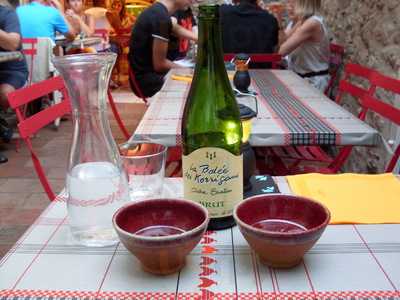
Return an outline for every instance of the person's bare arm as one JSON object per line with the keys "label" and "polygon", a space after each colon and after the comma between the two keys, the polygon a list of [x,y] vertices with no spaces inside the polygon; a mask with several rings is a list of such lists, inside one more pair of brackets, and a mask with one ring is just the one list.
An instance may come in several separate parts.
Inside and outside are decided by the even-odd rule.
{"label": "person's bare arm", "polygon": [[296,29],[293,33],[281,46],[279,50],[279,54],[285,56],[289,54],[297,48],[306,41],[315,39],[318,34],[319,36],[320,30],[320,23],[314,20],[308,20],[301,25],[300,24],[298,29]]}
{"label": "person's bare arm", "polygon": [[[281,45],[287,41],[301,25],[301,23],[299,22],[297,23],[296,23],[290,28],[284,29],[286,30],[280,29],[279,32],[279,45]],[[280,28],[282,28],[281,26]]]}
{"label": "person's bare arm", "polygon": [[172,68],[178,67],[178,65],[174,64],[171,60],[167,59],[168,43],[168,41],[165,41],[158,38],[153,38],[153,46],[152,53],[153,65],[156,72],[166,72],[170,70]]}
{"label": "person's bare arm", "polygon": [[196,33],[185,28],[179,25],[175,17],[171,17],[172,23],[172,33],[177,37],[190,40],[197,42],[198,40],[198,38],[197,33]]}
{"label": "person's bare arm", "polygon": [[87,37],[92,37],[95,31],[95,21],[92,15],[86,15],[86,16],[88,23],[87,25],[83,20],[83,18],[79,18],[80,22],[81,29]]}
{"label": "person's bare arm", "polygon": [[9,33],[2,30],[0,30],[0,47],[6,50],[12,51],[16,51],[20,45],[21,39],[20,35],[17,33],[11,32]]}

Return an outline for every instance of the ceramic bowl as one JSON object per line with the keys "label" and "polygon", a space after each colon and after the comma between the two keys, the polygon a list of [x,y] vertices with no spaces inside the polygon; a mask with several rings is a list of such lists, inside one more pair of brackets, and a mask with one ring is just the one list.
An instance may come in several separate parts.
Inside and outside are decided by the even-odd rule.
{"label": "ceramic bowl", "polygon": [[113,224],[120,239],[124,245],[141,263],[144,270],[154,274],[166,275],[176,272],[184,266],[186,257],[199,242],[206,230],[209,221],[207,210],[202,206],[192,201],[177,199],[151,199],[138,202],[131,203],[120,208],[113,216]]}
{"label": "ceramic bowl", "polygon": [[262,195],[248,198],[237,205],[234,210],[234,217],[238,225],[241,232],[251,247],[259,256],[262,262],[269,266],[279,268],[287,268],[295,266],[300,263],[304,255],[316,242],[320,237],[328,224],[330,219],[330,213],[326,207],[315,201],[303,197],[284,195]]}

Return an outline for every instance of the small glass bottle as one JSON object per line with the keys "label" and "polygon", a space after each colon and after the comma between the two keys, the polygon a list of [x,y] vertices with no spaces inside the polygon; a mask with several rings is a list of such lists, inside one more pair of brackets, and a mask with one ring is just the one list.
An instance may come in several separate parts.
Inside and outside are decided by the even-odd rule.
{"label": "small glass bottle", "polygon": [[68,220],[72,235],[78,243],[87,246],[108,246],[118,243],[118,238],[112,226],[112,216],[119,207],[129,200],[127,175],[123,169],[118,149],[112,136],[107,114],[106,93],[112,69],[116,59],[116,54],[80,54],[54,58],[54,64],[64,79],[72,105],[72,113],[74,128],[67,173],[66,186],[68,194],[67,206],[68,214]]}

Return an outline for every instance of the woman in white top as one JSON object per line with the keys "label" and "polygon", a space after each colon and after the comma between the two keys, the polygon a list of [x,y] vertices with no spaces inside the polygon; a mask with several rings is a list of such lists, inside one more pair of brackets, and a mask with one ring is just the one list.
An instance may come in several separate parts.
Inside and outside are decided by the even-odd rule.
{"label": "woman in white top", "polygon": [[311,84],[323,92],[329,83],[329,67],[330,51],[328,31],[322,16],[320,14],[321,4],[321,0],[295,0],[294,11],[295,9],[296,22],[292,28],[287,33],[285,42],[280,46],[279,53],[284,56],[289,56],[290,65],[290,69],[307,79]]}

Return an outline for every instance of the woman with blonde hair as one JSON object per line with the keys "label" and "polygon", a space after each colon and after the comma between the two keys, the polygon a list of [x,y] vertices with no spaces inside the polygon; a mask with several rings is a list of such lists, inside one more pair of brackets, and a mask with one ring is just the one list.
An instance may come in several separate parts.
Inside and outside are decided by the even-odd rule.
{"label": "woman with blonde hair", "polygon": [[286,38],[285,42],[280,46],[279,53],[284,56],[288,55],[290,63],[289,68],[310,82],[314,86],[323,92],[329,83],[329,73],[330,45],[328,30],[321,13],[321,0],[295,0],[294,8],[294,12],[296,19],[296,23]]}

